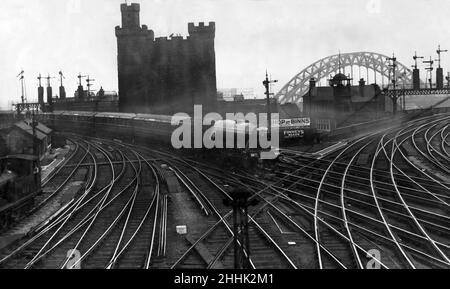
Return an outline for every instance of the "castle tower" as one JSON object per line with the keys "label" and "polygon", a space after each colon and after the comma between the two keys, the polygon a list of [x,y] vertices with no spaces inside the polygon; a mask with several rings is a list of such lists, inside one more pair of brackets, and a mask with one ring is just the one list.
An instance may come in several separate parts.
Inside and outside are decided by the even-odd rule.
{"label": "castle tower", "polygon": [[194,23],[188,23],[189,41],[191,42],[193,63],[193,67],[191,67],[191,77],[195,80],[191,81],[194,85],[194,104],[202,104],[208,110],[215,110],[217,103],[217,90],[216,67],[215,42],[215,22],[211,22],[207,26],[201,21],[197,27]]}
{"label": "castle tower", "polygon": [[180,112],[191,113],[195,104],[202,104],[205,110],[214,110],[217,102],[216,66],[214,47],[215,31],[215,23],[211,22],[207,25],[201,23],[197,26],[189,22],[188,29],[189,35],[186,39],[180,36],[162,37],[155,39],[154,32],[145,25],[140,26],[139,14],[141,9],[139,4],[121,4],[122,26],[115,27],[118,44],[119,110],[123,112],[134,112],[164,114],[172,114]]}
{"label": "castle tower", "polygon": [[119,89],[119,110],[123,112],[136,111],[146,102],[146,91],[144,67],[149,64],[147,49],[154,40],[154,32],[150,30],[144,25],[140,27],[140,4],[121,4],[122,22],[122,27],[116,26],[116,35],[118,43],[118,67]]}
{"label": "castle tower", "polygon": [[122,21],[122,28],[125,29],[139,29],[140,27],[140,4],[134,4],[128,5],[125,3],[121,5]]}

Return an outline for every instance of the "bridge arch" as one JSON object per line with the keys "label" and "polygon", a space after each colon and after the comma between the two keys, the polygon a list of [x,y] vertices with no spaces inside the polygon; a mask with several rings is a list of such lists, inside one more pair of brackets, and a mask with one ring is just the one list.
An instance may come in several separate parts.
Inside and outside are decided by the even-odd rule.
{"label": "bridge arch", "polygon": [[[339,71],[339,66],[347,74],[349,67],[351,72],[351,77],[354,78],[354,68],[358,67],[360,72],[363,67],[366,71],[366,81],[368,82],[369,71],[371,71],[374,78],[374,82],[383,85],[388,85],[392,76],[392,69],[390,65],[389,57],[378,53],[368,52],[356,52],[339,54],[326,57],[312,64],[300,72],[293,78],[277,93],[275,97],[281,103],[297,103],[302,101],[302,97],[309,91],[309,82],[311,78],[315,78],[318,82],[329,77]],[[397,61],[396,73],[398,86],[409,85],[412,83],[412,70]],[[377,81],[377,76],[380,83]]]}

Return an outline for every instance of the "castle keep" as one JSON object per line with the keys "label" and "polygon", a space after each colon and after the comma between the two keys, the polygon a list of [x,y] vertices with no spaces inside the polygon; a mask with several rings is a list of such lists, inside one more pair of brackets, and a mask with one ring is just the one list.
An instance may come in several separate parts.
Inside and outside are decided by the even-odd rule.
{"label": "castle keep", "polygon": [[205,110],[214,110],[217,102],[216,67],[215,56],[215,23],[211,22],[207,25],[201,23],[197,26],[192,23],[187,24],[189,35],[186,39],[180,36],[155,38],[154,32],[145,25],[140,26],[140,4],[121,4],[122,27],[116,27],[116,34],[118,45],[119,111],[124,112],[151,113],[160,114],[172,114],[180,112],[192,113],[194,104],[202,104]]}

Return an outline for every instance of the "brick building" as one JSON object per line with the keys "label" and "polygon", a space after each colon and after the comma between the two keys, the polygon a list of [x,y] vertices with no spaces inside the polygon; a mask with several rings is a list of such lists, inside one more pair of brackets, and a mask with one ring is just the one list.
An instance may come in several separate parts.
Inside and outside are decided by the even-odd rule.
{"label": "brick building", "polygon": [[311,117],[312,122],[314,127],[321,131],[331,131],[338,127],[369,121],[384,117],[388,115],[386,112],[389,101],[382,93],[378,85],[374,84],[367,86],[362,78],[359,82],[358,86],[351,86],[351,79],[341,73],[337,73],[329,82],[329,86],[325,87],[317,87],[314,78],[310,82],[310,90],[303,98],[303,111],[305,116]]}
{"label": "brick building", "polygon": [[188,24],[189,37],[185,38],[180,36],[155,38],[154,32],[145,25],[140,26],[140,4],[121,4],[122,26],[115,27],[118,46],[119,111],[124,112],[131,112],[169,114],[180,112],[192,113],[194,104],[202,104],[205,111],[214,110],[217,102],[216,67],[215,54],[215,23],[211,22],[207,25],[201,23],[197,26],[192,23]]}

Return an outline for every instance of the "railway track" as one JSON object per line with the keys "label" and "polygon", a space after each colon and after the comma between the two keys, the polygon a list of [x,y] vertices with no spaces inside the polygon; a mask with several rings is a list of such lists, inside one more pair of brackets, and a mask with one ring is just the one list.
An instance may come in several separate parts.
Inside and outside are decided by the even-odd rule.
{"label": "railway track", "polygon": [[[156,173],[148,162],[142,161],[142,157],[135,152],[121,148],[103,147],[100,143],[88,142],[88,151],[93,161],[92,175],[86,184],[86,188],[65,208],[38,229],[31,238],[23,242],[2,257],[0,263],[3,268],[115,268],[119,262],[122,267],[133,268],[141,268],[150,263],[153,240],[146,234],[154,216],[151,211],[155,209],[155,200],[159,197],[158,184],[155,180]],[[129,258],[134,254],[138,254],[141,258]],[[100,163],[110,163],[110,165],[100,165]],[[144,238],[135,238],[139,236]]]}
{"label": "railway track", "polygon": [[[387,132],[380,136],[359,140],[337,154],[317,162],[318,165],[308,165],[308,174],[299,176],[307,182],[308,188],[303,187],[303,202],[311,202],[314,197],[306,193],[317,186],[314,210],[316,238],[321,238],[321,219],[326,219],[334,223],[334,227],[347,237],[346,245],[352,253],[357,268],[363,268],[365,255],[357,245],[362,245],[368,250],[377,250],[385,257],[382,265],[391,268],[420,268],[449,267],[448,256],[448,215],[447,204],[449,192],[446,183],[412,162],[405,150],[413,148],[421,155],[424,166],[437,165],[430,146],[430,136],[444,135],[449,117],[439,116],[413,123],[404,128]],[[355,164],[365,154],[369,166],[362,167]],[[294,157],[289,159],[289,166],[306,162]],[[320,251],[316,250],[319,264],[322,256]],[[421,136],[417,135],[423,130],[426,132]],[[387,168],[383,172],[378,168]],[[408,146],[408,141],[415,145]],[[423,142],[415,141],[422,138]],[[431,134],[431,129],[437,130]]]}
{"label": "railway track", "polygon": [[[250,263],[254,269],[292,269],[315,268],[319,269],[380,268],[450,268],[450,115],[436,115],[414,120],[400,127],[394,127],[350,141],[347,145],[319,158],[286,150],[270,175],[253,175],[246,171],[226,170],[166,151],[140,147],[109,140],[93,139],[83,140],[73,135],[74,152],[64,166],[49,182],[56,192],[78,176],[85,182],[81,192],[63,209],[35,230],[34,234],[0,255],[0,266],[7,268],[104,268],[112,269],[131,268],[201,268],[212,269],[233,267],[233,247],[232,210],[224,205],[235,186],[244,187],[259,203],[249,209]],[[183,223],[188,225],[187,235],[178,235],[174,228]],[[79,175],[80,169],[85,169],[84,179]]]}

